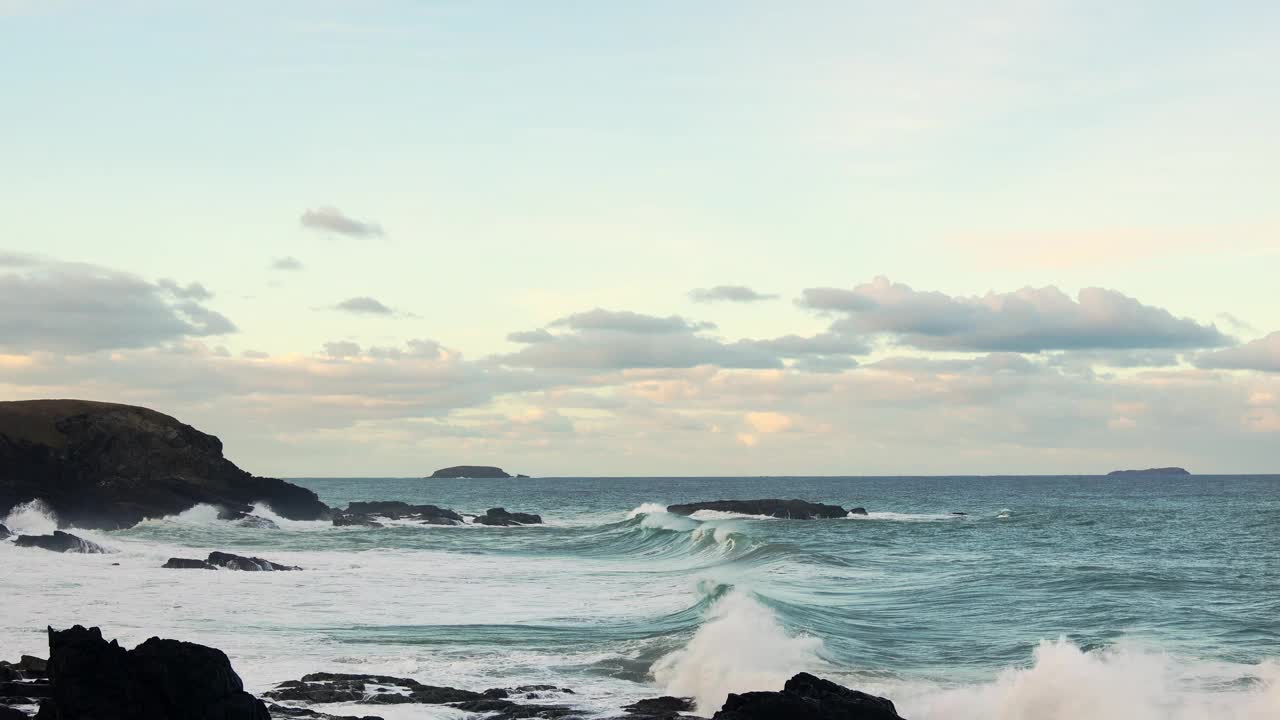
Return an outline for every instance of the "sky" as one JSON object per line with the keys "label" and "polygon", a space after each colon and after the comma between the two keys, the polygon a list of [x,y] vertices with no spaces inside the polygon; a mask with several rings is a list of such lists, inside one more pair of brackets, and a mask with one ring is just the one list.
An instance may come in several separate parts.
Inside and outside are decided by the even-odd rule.
{"label": "sky", "polygon": [[222,438],[228,457],[253,473],[286,476],[417,476],[451,464],[493,464],[530,475],[1099,474],[1116,468],[1180,465],[1197,472],[1280,473],[1280,5],[1268,2],[602,2],[0,0],[0,398],[78,397],[150,406]]}

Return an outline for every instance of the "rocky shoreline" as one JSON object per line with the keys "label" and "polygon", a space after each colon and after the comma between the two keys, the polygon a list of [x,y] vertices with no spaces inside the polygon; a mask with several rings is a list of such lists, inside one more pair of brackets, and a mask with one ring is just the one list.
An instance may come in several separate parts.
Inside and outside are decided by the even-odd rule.
{"label": "rocky shoreline", "polygon": [[[595,714],[575,707],[573,689],[546,685],[531,685],[475,691],[425,684],[412,678],[320,672],[280,683],[257,698],[246,692],[228,657],[218,649],[188,642],[154,637],[130,650],[104,638],[100,628],[77,626],[63,630],[48,628],[49,660],[24,655],[17,663],[0,662],[0,720],[256,720],[311,718],[315,720],[383,720],[377,715],[337,715],[310,707],[335,704],[444,706],[484,720],[515,720],[525,718],[583,720]],[[901,720],[891,700],[862,693],[802,672],[791,678],[781,690],[732,694],[710,720]],[[665,695],[623,705],[609,720],[694,720],[692,701]]]}

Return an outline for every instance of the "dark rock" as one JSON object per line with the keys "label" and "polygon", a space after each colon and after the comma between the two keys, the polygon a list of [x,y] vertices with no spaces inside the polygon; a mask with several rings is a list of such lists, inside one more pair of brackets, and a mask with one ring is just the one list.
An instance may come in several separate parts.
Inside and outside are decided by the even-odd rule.
{"label": "dark rock", "polygon": [[1188,476],[1192,474],[1185,469],[1180,467],[1165,467],[1159,468],[1120,470],[1111,471],[1107,475],[1108,477],[1125,476]]}
{"label": "dark rock", "polygon": [[248,513],[227,509],[223,509],[218,515],[218,519],[230,521],[240,527],[244,527],[262,529],[279,529],[278,525],[272,520]]}
{"label": "dark rock", "polygon": [[74,535],[60,531],[55,531],[50,535],[19,535],[15,542],[19,547],[35,547],[56,552],[68,552],[90,554],[101,554],[109,552],[107,549],[97,544]]}
{"label": "dark rock", "polygon": [[217,570],[215,566],[203,560],[183,558],[171,558],[161,567],[167,569],[200,569]]}
{"label": "dark rock", "polygon": [[469,712],[478,713],[486,713],[485,720],[515,720],[529,718],[579,718],[584,717],[581,712],[567,706],[557,705],[521,704],[502,699],[482,698],[453,704],[452,707]]}
{"label": "dark rock", "polygon": [[4,525],[0,523],[0,540],[8,539],[14,534]]}
{"label": "dark rock", "polygon": [[14,681],[12,682],[0,682],[0,696],[31,698],[52,698],[52,688],[48,682],[40,681]]}
{"label": "dark rock", "polygon": [[474,478],[478,479],[495,478],[510,478],[511,476],[500,468],[489,466],[474,466],[465,465],[449,467],[437,470],[430,476],[434,478]]}
{"label": "dark rock", "polygon": [[24,712],[16,708],[0,705],[0,720],[30,720],[30,717]]}
{"label": "dark rock", "polygon": [[281,706],[283,705],[270,704],[267,708],[273,719],[284,718],[309,718],[313,720],[384,720],[378,716],[342,716],[327,714],[304,708]]}
{"label": "dark rock", "polygon": [[208,564],[233,570],[256,571],[288,571],[301,570],[302,568],[295,566],[288,566],[275,563],[257,557],[247,557],[215,551],[210,553],[207,559]]}
{"label": "dark rock", "polygon": [[791,678],[781,692],[752,692],[729,695],[721,710],[713,716],[713,720],[902,720],[890,700],[849,689],[806,673],[800,673]]}
{"label": "dark rock", "polygon": [[674,717],[683,712],[691,712],[694,708],[694,703],[691,699],[668,696],[663,696],[655,698],[644,699],[623,708],[628,714],[645,718],[659,718]]}
{"label": "dark rock", "polygon": [[[406,704],[410,703],[441,704],[483,699],[483,694],[454,688],[425,685],[413,679],[388,676],[332,673],[313,673],[304,676],[301,680],[281,683],[274,689],[266,692],[263,696],[278,701],[295,701],[313,703],[362,702],[372,704]],[[394,691],[375,695],[368,687],[372,685],[393,687]]]}
{"label": "dark rock", "polygon": [[63,524],[89,528],[112,529],[132,526],[142,519],[176,514],[202,502],[248,512],[254,503],[263,502],[285,518],[304,520],[327,518],[330,512],[314,492],[278,479],[251,476],[223,457],[221,441],[171,417],[145,408],[79,400],[0,401],[0,517],[16,505],[37,498],[49,506]]}
{"label": "dark rock", "polygon": [[38,716],[64,720],[168,720],[172,718],[189,718],[193,720],[271,720],[264,704],[243,690],[243,685],[224,653],[216,649],[192,643],[152,638],[130,651],[125,651],[116,641],[106,642],[98,628],[75,627],[62,631],[49,630],[50,653],[49,670],[53,690],[51,703],[43,703]]}
{"label": "dark rock", "polygon": [[511,513],[502,508],[490,508],[485,515],[477,516],[474,521],[477,524],[493,526],[508,526],[519,525],[542,524],[542,519],[539,515],[527,513]]}
{"label": "dark rock", "polygon": [[809,502],[797,499],[788,500],[776,499],[764,499],[760,500],[726,500],[672,505],[667,508],[668,512],[681,515],[690,515],[701,510],[707,510],[794,519],[840,518],[848,516],[848,511],[838,506]]}
{"label": "dark rock", "polygon": [[515,477],[519,479],[529,479],[530,477],[529,475],[523,474],[517,474]]}
{"label": "dark rock", "polygon": [[464,523],[461,515],[452,510],[432,505],[413,505],[399,501],[360,501],[350,503],[346,509],[335,513],[332,520],[335,525],[359,525],[373,527],[382,527],[381,523],[376,522],[373,518],[377,517],[395,520],[409,520],[432,525],[458,525]]}
{"label": "dark rock", "polygon": [[868,511],[863,507],[856,507],[849,510],[847,514],[853,515],[864,516],[868,515]]}
{"label": "dark rock", "polygon": [[959,511],[954,511],[950,513],[950,514],[954,516],[967,516],[968,514],[967,512]]}
{"label": "dark rock", "polygon": [[0,681],[47,679],[47,660],[28,655],[22,655],[19,661],[15,663],[0,661]]}

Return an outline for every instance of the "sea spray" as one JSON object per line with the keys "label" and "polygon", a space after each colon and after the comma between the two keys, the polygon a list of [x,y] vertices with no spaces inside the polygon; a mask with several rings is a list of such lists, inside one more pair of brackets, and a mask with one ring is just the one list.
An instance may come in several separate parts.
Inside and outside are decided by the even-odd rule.
{"label": "sea spray", "polygon": [[42,500],[35,499],[15,506],[0,522],[4,525],[13,533],[19,535],[47,535],[60,528],[56,513]]}
{"label": "sea spray", "polygon": [[799,671],[816,669],[822,664],[818,654],[822,646],[821,639],[809,636],[788,634],[770,609],[743,590],[733,590],[710,608],[708,619],[684,647],[659,659],[652,667],[653,676],[666,694],[694,698],[699,713],[709,717],[722,705],[728,694],[757,690],[779,690],[790,676]]}

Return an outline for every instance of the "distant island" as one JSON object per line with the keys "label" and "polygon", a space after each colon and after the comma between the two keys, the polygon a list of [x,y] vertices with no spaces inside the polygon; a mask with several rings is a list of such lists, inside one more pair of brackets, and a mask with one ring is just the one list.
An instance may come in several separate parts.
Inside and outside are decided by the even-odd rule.
{"label": "distant island", "polygon": [[500,468],[491,466],[473,466],[463,465],[444,468],[435,471],[430,478],[480,478],[484,479],[493,478],[508,478],[513,477]]}
{"label": "distant island", "polygon": [[1126,470],[1116,470],[1108,473],[1107,477],[1118,476],[1188,476],[1192,474],[1184,468],[1176,467],[1164,467],[1162,468],[1134,469]]}

